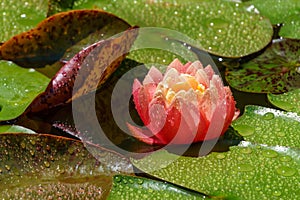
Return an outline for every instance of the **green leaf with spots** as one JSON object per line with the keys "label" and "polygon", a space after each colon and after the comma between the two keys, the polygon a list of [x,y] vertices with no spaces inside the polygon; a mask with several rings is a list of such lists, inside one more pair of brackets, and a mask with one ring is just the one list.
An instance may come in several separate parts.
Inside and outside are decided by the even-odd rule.
{"label": "green leaf with spots", "polygon": [[231,147],[228,152],[220,153],[215,152],[203,157],[194,158],[190,157],[179,156],[171,162],[168,162],[176,156],[164,150],[156,152],[142,159],[138,160],[132,159],[133,164],[139,169],[155,177],[196,191],[226,199],[274,199],[278,198],[283,199],[294,199],[300,196],[298,184],[300,180],[300,170],[299,149],[294,149],[280,146],[272,147],[253,145],[248,142],[243,142],[238,146]]}
{"label": "green leaf with spots", "polygon": [[18,66],[10,62],[4,61],[0,61],[0,92],[0,121],[13,119],[17,117],[23,113],[26,108],[37,95],[43,91],[44,91],[50,80],[50,79],[32,69],[25,69]]}
{"label": "green leaf with spots", "polygon": [[249,141],[254,143],[263,144],[274,146],[276,145],[294,147],[300,148],[300,116],[295,113],[289,112],[280,111],[275,109],[257,106],[251,105],[245,106],[245,113],[240,117],[237,120],[233,121],[232,126],[239,134],[243,136],[246,141]]}
{"label": "green leaf with spots", "polygon": [[45,0],[1,0],[0,13],[1,13],[0,22],[1,31],[0,34],[0,43],[6,41],[14,35],[21,33],[30,29],[37,25],[38,23],[46,17],[47,7],[47,1]]}
{"label": "green leaf with spots", "polygon": [[286,93],[280,94],[268,94],[268,100],[274,105],[279,108],[283,109],[287,111],[295,112],[296,113],[300,116],[300,100],[299,102],[300,96],[300,88],[297,89],[293,90],[292,90]]}
{"label": "green leaf with spots", "polygon": [[122,200],[128,199],[132,200],[149,199],[159,199],[163,200],[164,199],[187,199],[185,200],[194,199],[209,199],[208,197],[196,192],[192,192],[178,187],[171,184],[155,180],[139,177],[129,176],[115,175],[113,181],[113,186],[107,199],[116,200],[114,199]]}
{"label": "green leaf with spots", "polygon": [[285,1],[279,0],[252,0],[248,3],[255,6],[261,14],[269,18],[272,23],[273,24],[277,24],[284,23],[285,21],[289,16],[298,14],[298,18],[299,18],[300,10],[300,4],[299,0],[283,0]]}
{"label": "green leaf with spots", "polygon": [[24,127],[16,125],[4,125],[0,126],[0,134],[3,133],[35,133],[34,131]]}
{"label": "green leaf with spots", "polygon": [[287,18],[284,23],[279,32],[279,35],[286,38],[295,38],[300,39],[300,16],[299,18],[300,13],[300,9],[299,8],[299,13],[297,14],[292,15]]}
{"label": "green leaf with spots", "polygon": [[274,40],[272,44],[266,49],[264,53],[248,62],[243,64],[238,68],[233,68],[227,67],[226,72],[226,79],[231,86],[236,89],[242,91],[246,92],[263,93],[280,93],[285,92],[291,89],[300,87],[300,72],[299,74],[300,58],[299,56],[300,52],[300,40],[296,39],[284,39],[280,40]]}
{"label": "green leaf with spots", "polygon": [[89,36],[92,33],[96,32],[98,34],[93,36],[94,41],[103,39],[104,35],[107,37],[107,33],[114,35],[127,29],[131,26],[127,22],[109,13],[99,10],[75,10],[73,11],[59,13],[48,18],[39,23],[36,27],[26,32],[14,36],[10,39],[0,46],[0,59],[5,60],[9,60],[23,67],[42,67],[48,64],[52,64],[60,59],[64,54],[67,49]]}
{"label": "green leaf with spots", "polygon": [[295,38],[300,39],[300,22],[299,18],[300,12],[300,1],[298,0],[283,0],[285,1],[279,0],[253,0],[248,2],[250,3],[248,4],[254,5],[262,15],[268,17],[272,23],[273,24],[283,24],[283,26],[280,30],[279,35],[286,38]]}
{"label": "green leaf with spots", "polygon": [[[16,134],[10,133],[0,135],[0,180],[2,184],[0,186],[0,199],[47,199],[51,198],[56,199],[64,198],[69,199],[97,199],[104,198],[110,189],[112,182],[112,176],[119,173],[132,174],[133,172],[132,166],[128,159],[116,153],[95,146],[84,144],[79,141],[65,138],[39,134],[38,135],[28,134]],[[89,152],[93,151],[93,155]]]}
{"label": "green leaf with spots", "polygon": [[[268,19],[262,17],[253,10],[246,10],[243,4],[219,0],[212,2],[207,0],[197,1],[184,1],[180,0],[174,1],[151,1],[147,0],[133,1],[129,0],[103,1],[79,0],[74,3],[73,9],[90,8],[99,8],[112,13],[126,20],[131,24],[143,27],[156,27],[167,28],[179,31],[197,41],[196,45],[212,53],[226,57],[241,57],[258,51],[265,47],[270,41],[272,37],[273,31],[271,24]],[[57,0],[52,1],[57,3]]]}

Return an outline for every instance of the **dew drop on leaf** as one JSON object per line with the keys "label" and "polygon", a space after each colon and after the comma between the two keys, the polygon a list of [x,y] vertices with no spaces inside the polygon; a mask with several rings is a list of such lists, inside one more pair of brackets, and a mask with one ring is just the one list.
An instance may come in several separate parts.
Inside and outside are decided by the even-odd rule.
{"label": "dew drop on leaf", "polygon": [[288,162],[292,160],[293,159],[289,156],[282,156],[281,158],[280,156],[280,161],[284,162]]}
{"label": "dew drop on leaf", "polygon": [[275,171],[278,173],[278,174],[286,177],[293,176],[296,172],[297,171],[293,168],[291,168],[286,166],[282,166],[280,167]]}
{"label": "dew drop on leaf", "polygon": [[248,164],[239,164],[236,168],[237,171],[242,172],[248,172],[253,170],[254,168],[252,165]]}
{"label": "dew drop on leaf", "polygon": [[263,156],[269,158],[273,158],[278,156],[278,153],[272,150],[264,150],[262,154]]}
{"label": "dew drop on leaf", "polygon": [[263,117],[264,120],[271,120],[275,118],[273,117],[275,117],[273,113],[269,112],[268,112],[264,114]]}
{"label": "dew drop on leaf", "polygon": [[238,125],[234,127],[236,128],[235,129],[243,136],[248,136],[253,135],[255,130],[252,126],[244,125]]}

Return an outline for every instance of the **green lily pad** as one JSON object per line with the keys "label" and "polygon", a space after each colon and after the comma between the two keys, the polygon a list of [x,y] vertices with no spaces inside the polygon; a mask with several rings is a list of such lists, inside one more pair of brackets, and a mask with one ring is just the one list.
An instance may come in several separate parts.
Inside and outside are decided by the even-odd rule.
{"label": "green lily pad", "polygon": [[167,199],[210,199],[205,196],[198,193],[189,191],[178,187],[168,183],[163,182],[145,178],[130,176],[115,175],[113,181],[113,186],[107,199],[116,200],[114,199],[122,200],[128,199],[132,200],[137,199],[135,200],[146,199],[162,199],[160,200]]}
{"label": "green lily pad", "polygon": [[299,14],[300,16],[300,10],[298,14],[296,14],[292,15],[287,18],[284,23],[279,32],[279,35],[286,38],[295,38],[300,39],[300,19]]}
{"label": "green lily pad", "polygon": [[[85,198],[92,199],[103,197],[110,189],[112,181],[112,176],[121,172],[128,174],[133,172],[132,166],[129,160],[118,154],[95,146],[89,146],[89,150],[94,149],[93,154],[88,151],[80,141],[59,137],[49,136],[51,135],[16,134],[0,134],[0,157],[1,161],[0,166],[0,180],[2,184],[0,186],[0,195],[1,199],[47,199],[51,198],[58,199],[62,198],[71,199],[81,199]],[[97,159],[93,156],[97,154]]]}
{"label": "green lily pad", "polygon": [[128,0],[104,1],[80,0],[74,3],[73,9],[92,8],[99,8],[112,13],[126,20],[131,24],[138,25],[142,27],[156,27],[167,28],[179,31],[197,41],[196,45],[212,53],[226,57],[241,57],[259,51],[269,43],[272,37],[273,31],[271,24],[268,19],[262,17],[253,11],[247,11],[243,4],[219,0],[214,2],[213,7],[211,1],[206,0],[200,1],[147,1],[149,0],[133,1]]}
{"label": "green lily pad", "polygon": [[253,5],[258,9],[261,14],[269,18],[272,23],[273,24],[277,24],[284,23],[287,18],[291,15],[295,14],[295,17],[297,13],[299,19],[300,9],[300,2],[297,0],[283,0],[285,1],[277,0],[252,0],[248,2]]}
{"label": "green lily pad", "polygon": [[280,94],[268,94],[268,99],[271,103],[279,108],[283,109],[287,111],[295,112],[296,113],[300,116],[300,100],[299,102],[300,96],[300,88],[293,90],[286,93]]}
{"label": "green lily pad", "polygon": [[50,80],[50,79],[32,69],[25,69],[18,66],[10,62],[4,61],[0,61],[0,92],[0,121],[5,120],[9,120],[17,117],[23,113],[27,107],[35,97],[45,89]]}
{"label": "green lily pad", "polygon": [[268,47],[264,53],[248,62],[243,64],[238,68],[231,68],[227,67],[226,72],[226,79],[231,86],[236,89],[242,91],[246,92],[263,93],[280,93],[285,92],[293,88],[300,87],[300,75],[299,71],[300,61],[299,57],[300,51],[300,40],[296,39],[284,39],[280,40],[274,40],[271,46]]}
{"label": "green lily pad", "polygon": [[46,17],[47,7],[47,1],[35,0],[1,0],[0,13],[1,13],[0,24],[1,29],[0,36],[0,42],[4,42],[10,38],[14,35],[21,33],[32,28],[38,24],[42,20]]}
{"label": "green lily pad", "polygon": [[298,184],[300,179],[300,170],[299,149],[293,149],[279,146],[273,147],[258,146],[247,142],[243,142],[238,146],[231,147],[230,151],[222,153],[212,153],[204,157],[195,158],[182,156],[170,163],[167,161],[169,157],[173,158],[175,155],[171,154],[164,150],[156,152],[142,159],[138,160],[132,159],[133,164],[141,170],[155,177],[193,190],[227,199],[274,199],[278,198],[283,199],[294,199],[300,196]]}
{"label": "green lily pad", "polygon": [[24,127],[16,125],[3,125],[1,126],[0,127],[0,133],[35,133],[34,131]]}
{"label": "green lily pad", "polygon": [[271,145],[272,146],[279,145],[281,146],[300,147],[300,116],[295,113],[281,111],[274,109],[251,105],[245,106],[245,113],[240,117],[237,120],[233,121],[232,126],[239,134],[243,136],[245,140],[255,143]]}

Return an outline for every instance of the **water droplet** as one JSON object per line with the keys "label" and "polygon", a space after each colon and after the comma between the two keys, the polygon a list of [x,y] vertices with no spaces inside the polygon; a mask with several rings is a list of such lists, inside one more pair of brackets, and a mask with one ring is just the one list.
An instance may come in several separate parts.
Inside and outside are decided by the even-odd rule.
{"label": "water droplet", "polygon": [[254,134],[255,130],[252,126],[244,125],[236,125],[234,128],[243,136],[249,136]]}
{"label": "water droplet", "polygon": [[247,154],[251,154],[252,153],[252,149],[248,147],[243,148],[241,149],[241,153]]}
{"label": "water droplet", "polygon": [[5,165],[6,170],[9,171],[10,171],[11,167],[9,165]]}
{"label": "water droplet", "polygon": [[280,156],[280,161],[284,162],[288,162],[292,160],[293,159],[289,156],[282,156],[281,158]]}
{"label": "water droplet", "polygon": [[30,142],[33,146],[34,145],[36,144],[35,140],[31,140],[30,138]]}
{"label": "water droplet", "polygon": [[26,145],[24,142],[20,142],[22,143],[20,144],[22,149],[25,149]]}
{"label": "water droplet", "polygon": [[44,163],[45,167],[49,168],[50,167],[50,163],[48,161],[44,161]]}
{"label": "water droplet", "polygon": [[272,193],[274,194],[272,195],[277,197],[281,196],[281,192],[279,191],[275,191]]}
{"label": "water droplet", "polygon": [[292,176],[296,173],[296,170],[292,168],[286,166],[282,166],[278,168],[277,168],[276,172],[280,175],[287,177]]}
{"label": "water droplet", "polygon": [[221,153],[218,153],[216,156],[217,159],[224,159],[226,157],[225,154]]}
{"label": "water droplet", "polygon": [[116,182],[121,182],[122,180],[123,179],[119,176],[117,176],[114,178]]}
{"label": "water droplet", "polygon": [[273,158],[278,156],[278,153],[276,151],[270,150],[264,150],[262,154],[263,156],[269,158]]}
{"label": "water droplet", "polygon": [[144,179],[138,179],[137,183],[141,185],[142,185],[144,181],[142,180]]}
{"label": "water droplet", "polygon": [[252,165],[248,164],[239,164],[236,168],[237,171],[244,172],[252,171],[254,168]]}
{"label": "water droplet", "polygon": [[269,112],[268,112],[264,114],[263,117],[264,120],[271,120],[275,118],[273,117],[275,117],[273,113]]}

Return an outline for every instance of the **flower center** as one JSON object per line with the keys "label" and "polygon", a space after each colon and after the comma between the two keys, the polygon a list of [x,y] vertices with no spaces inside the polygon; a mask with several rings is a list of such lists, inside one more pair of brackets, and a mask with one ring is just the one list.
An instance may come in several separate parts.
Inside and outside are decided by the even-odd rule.
{"label": "flower center", "polygon": [[175,82],[174,83],[171,79],[171,77],[166,78],[162,83],[164,85],[163,90],[161,87],[160,90],[164,92],[163,93],[166,98],[168,104],[171,104],[174,98],[179,91],[188,91],[192,89],[194,91],[199,95],[203,93],[205,90],[206,89],[205,86],[198,82],[195,78],[195,77],[188,74],[180,74],[179,79],[181,81]]}

